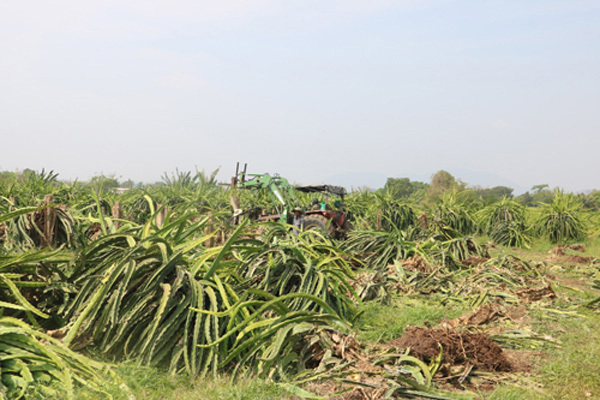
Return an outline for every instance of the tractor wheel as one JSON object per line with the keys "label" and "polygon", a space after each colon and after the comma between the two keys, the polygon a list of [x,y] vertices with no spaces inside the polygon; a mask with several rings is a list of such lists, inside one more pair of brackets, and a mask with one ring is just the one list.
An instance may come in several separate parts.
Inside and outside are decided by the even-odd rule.
{"label": "tractor wheel", "polygon": [[333,235],[334,230],[330,223],[328,219],[321,215],[310,215],[305,217],[304,226],[304,230],[317,229],[323,231],[321,232],[326,232]]}

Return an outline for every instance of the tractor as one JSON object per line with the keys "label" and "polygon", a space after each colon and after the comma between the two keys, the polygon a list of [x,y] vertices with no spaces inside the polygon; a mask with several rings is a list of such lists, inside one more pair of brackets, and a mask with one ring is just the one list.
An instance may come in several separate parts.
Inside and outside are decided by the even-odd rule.
{"label": "tractor", "polygon": [[352,227],[348,219],[348,214],[344,209],[344,199],[346,192],[343,187],[324,184],[319,185],[295,186],[295,190],[308,193],[324,193],[327,200],[331,196],[337,196],[341,199],[333,203],[339,205],[331,209],[328,201],[321,203],[325,205],[316,210],[312,209],[306,211],[305,216],[305,229],[312,229],[316,228],[329,233],[333,236],[340,239],[344,239]]}
{"label": "tractor", "polygon": [[[346,191],[343,187],[330,185],[312,185],[292,187],[286,179],[276,174],[272,176],[268,174],[246,174],[247,163],[244,167],[244,171],[239,172],[239,162],[236,167],[236,173],[229,184],[225,184],[235,189],[252,189],[256,190],[263,189],[267,190],[271,197],[277,214],[268,214],[265,209],[248,208],[244,210],[240,209],[238,200],[232,192],[230,198],[234,211],[232,222],[238,224],[240,216],[245,215],[252,219],[260,221],[282,221],[291,224],[292,210],[300,205],[295,192],[316,193],[324,193],[326,201],[323,206],[316,210],[310,209],[305,212],[305,220],[304,229],[318,229],[329,234],[338,239],[344,239],[352,227],[348,219],[348,213],[343,210]],[[337,196],[341,200],[334,202],[340,205],[332,210],[328,204],[329,196]]]}

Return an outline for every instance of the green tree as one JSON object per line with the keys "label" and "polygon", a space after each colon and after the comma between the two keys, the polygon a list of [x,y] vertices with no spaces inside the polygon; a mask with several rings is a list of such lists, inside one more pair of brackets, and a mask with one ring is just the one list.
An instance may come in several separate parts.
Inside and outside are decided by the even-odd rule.
{"label": "green tree", "polygon": [[395,199],[408,198],[414,195],[419,191],[427,188],[428,184],[421,182],[416,181],[412,181],[408,178],[388,178],[384,187],[384,192],[390,196]]}
{"label": "green tree", "polygon": [[578,197],[582,203],[584,208],[587,209],[592,210],[596,210],[594,211],[600,210],[600,192],[599,190],[595,190],[587,195],[581,194]]}
{"label": "green tree", "polygon": [[97,192],[109,191],[119,187],[119,183],[118,179],[114,174],[108,175],[109,176],[102,174],[92,177],[89,183]]}
{"label": "green tree", "polygon": [[532,187],[532,193],[527,192],[516,199],[519,203],[528,206],[538,207],[541,204],[548,204],[552,203],[555,197],[556,189],[555,191],[551,191],[548,184],[540,184]]}
{"label": "green tree", "polygon": [[426,202],[431,204],[434,203],[446,193],[457,192],[465,189],[465,183],[456,180],[455,177],[445,170],[440,170],[433,175],[428,189],[425,195]]}
{"label": "green tree", "polygon": [[534,185],[531,190],[534,192],[532,193],[538,193],[541,191],[550,189],[548,184],[537,184],[539,185]]}
{"label": "green tree", "polygon": [[136,185],[134,181],[130,179],[127,180],[120,183],[120,187],[127,188],[132,188]]}
{"label": "green tree", "polygon": [[519,204],[526,206],[530,206],[534,205],[534,197],[532,196],[530,192],[525,192],[525,193],[519,196],[515,199]]}
{"label": "green tree", "polygon": [[0,184],[7,184],[14,183],[17,181],[17,177],[15,173],[14,172],[6,171],[0,171]]}
{"label": "green tree", "polygon": [[477,195],[485,205],[488,205],[496,203],[504,199],[504,198],[511,199],[513,198],[513,193],[514,189],[504,186],[497,186],[490,188],[477,188],[473,189]]}

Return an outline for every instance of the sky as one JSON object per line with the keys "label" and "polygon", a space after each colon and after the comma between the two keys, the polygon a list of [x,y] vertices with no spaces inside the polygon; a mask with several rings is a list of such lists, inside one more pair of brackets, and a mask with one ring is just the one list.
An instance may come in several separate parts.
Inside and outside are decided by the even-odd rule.
{"label": "sky", "polygon": [[577,192],[600,187],[600,2],[596,0],[307,0],[300,1],[270,0],[158,0],[48,1],[2,0],[0,10],[0,170],[44,169],[59,172],[59,178],[86,180],[99,173],[148,183],[159,180],[166,172],[222,169],[218,177],[224,181],[233,174],[236,162],[247,163],[249,173],[278,173],[296,183],[322,183],[330,179],[355,177],[357,186],[390,176],[426,180],[438,170],[446,169],[468,183],[486,185],[507,184],[526,189],[541,183]]}

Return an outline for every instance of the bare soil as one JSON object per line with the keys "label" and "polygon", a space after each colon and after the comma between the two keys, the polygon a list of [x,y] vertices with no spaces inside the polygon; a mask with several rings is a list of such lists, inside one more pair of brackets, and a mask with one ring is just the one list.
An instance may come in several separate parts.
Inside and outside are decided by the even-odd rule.
{"label": "bare soil", "polygon": [[475,369],[483,371],[511,371],[511,365],[500,346],[495,343],[485,335],[481,333],[460,332],[446,329],[431,329],[420,327],[410,327],[403,336],[392,341],[393,346],[404,349],[410,349],[410,354],[426,362],[435,359],[442,349],[442,364],[459,365],[470,364]]}

